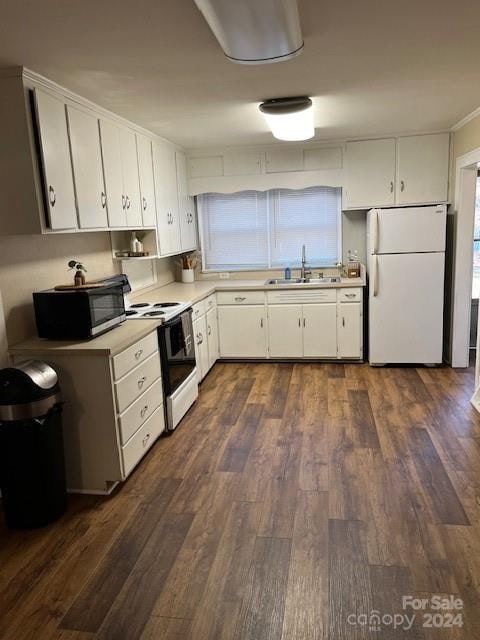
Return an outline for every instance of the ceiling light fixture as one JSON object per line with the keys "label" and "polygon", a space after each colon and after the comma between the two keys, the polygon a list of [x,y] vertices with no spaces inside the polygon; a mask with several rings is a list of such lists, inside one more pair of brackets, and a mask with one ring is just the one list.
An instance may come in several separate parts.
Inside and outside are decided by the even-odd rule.
{"label": "ceiling light fixture", "polygon": [[234,62],[242,64],[261,64],[278,62],[292,58],[302,52],[304,46],[296,0],[194,0],[221,46],[227,58]]}
{"label": "ceiling light fixture", "polygon": [[272,131],[273,136],[279,140],[290,141],[306,140],[314,137],[313,107],[312,100],[307,97],[295,97],[291,98],[283,98],[267,100],[258,106]]}

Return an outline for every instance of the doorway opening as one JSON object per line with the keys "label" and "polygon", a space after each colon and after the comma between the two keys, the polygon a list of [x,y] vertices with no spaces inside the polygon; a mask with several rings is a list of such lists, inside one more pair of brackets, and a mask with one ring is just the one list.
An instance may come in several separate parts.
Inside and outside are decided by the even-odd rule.
{"label": "doorway opening", "polygon": [[480,173],[478,171],[476,181],[475,205],[474,222],[473,247],[472,289],[471,304],[470,335],[470,363],[472,363],[476,354],[477,345],[478,325],[479,304],[480,290]]}

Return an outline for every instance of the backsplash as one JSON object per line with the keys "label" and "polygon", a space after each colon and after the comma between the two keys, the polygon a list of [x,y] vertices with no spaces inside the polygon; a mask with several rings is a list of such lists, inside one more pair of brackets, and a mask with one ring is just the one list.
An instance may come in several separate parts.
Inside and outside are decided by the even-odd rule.
{"label": "backsplash", "polygon": [[[87,278],[91,280],[120,272],[121,262],[113,260],[109,232],[90,232],[55,235],[13,236],[1,238],[0,243],[0,290],[3,301],[7,338],[10,345],[27,338],[36,333],[31,292],[50,288],[58,284],[69,282],[73,274],[67,270],[68,259],[76,259],[84,263],[88,271]],[[157,260],[157,278],[160,284],[165,284],[174,280],[174,275],[170,259]]]}

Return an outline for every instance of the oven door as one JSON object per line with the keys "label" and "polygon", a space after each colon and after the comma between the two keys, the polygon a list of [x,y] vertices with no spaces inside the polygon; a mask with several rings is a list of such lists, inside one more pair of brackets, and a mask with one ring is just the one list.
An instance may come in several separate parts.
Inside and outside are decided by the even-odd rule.
{"label": "oven door", "polygon": [[192,313],[192,309],[188,309],[171,320],[165,323],[159,327],[160,345],[160,349],[164,390],[166,396],[170,396],[196,368],[194,341],[193,336]]}
{"label": "oven door", "polygon": [[86,290],[88,297],[90,313],[91,333],[92,336],[97,335],[109,327],[113,326],[126,318],[125,313],[123,290],[122,285],[114,285],[97,289]]}

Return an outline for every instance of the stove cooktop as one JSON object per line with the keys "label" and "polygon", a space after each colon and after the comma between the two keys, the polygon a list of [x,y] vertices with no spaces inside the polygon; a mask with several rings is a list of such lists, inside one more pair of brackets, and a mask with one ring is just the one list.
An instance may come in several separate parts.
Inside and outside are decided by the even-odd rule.
{"label": "stove cooktop", "polygon": [[166,321],[174,317],[192,305],[190,302],[166,302],[152,303],[148,302],[130,303],[125,299],[125,306],[127,319],[131,320],[144,319],[154,319]]}

